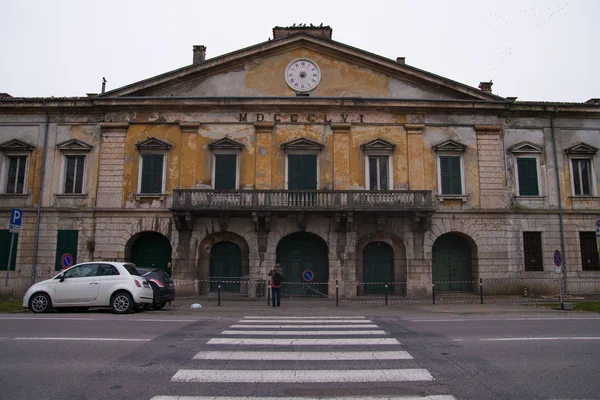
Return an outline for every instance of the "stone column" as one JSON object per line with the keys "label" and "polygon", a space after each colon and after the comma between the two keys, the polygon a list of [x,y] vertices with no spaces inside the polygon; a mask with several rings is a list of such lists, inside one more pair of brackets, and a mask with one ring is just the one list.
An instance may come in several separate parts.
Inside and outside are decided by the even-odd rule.
{"label": "stone column", "polygon": [[333,190],[347,190],[350,185],[350,162],[349,135],[351,124],[349,123],[332,123],[331,128],[333,132],[333,145],[331,157],[333,161]]}
{"label": "stone column", "polygon": [[255,184],[255,189],[272,189],[272,139],[274,124],[273,122],[255,122],[254,126],[256,134],[256,161]]}
{"label": "stone column", "polygon": [[477,152],[479,168],[479,200],[480,208],[485,209],[500,209],[509,207],[509,201],[508,192],[506,188],[506,178],[503,160],[501,136],[501,127],[494,125],[475,125],[476,136],[477,140]]}
{"label": "stone column", "polygon": [[423,144],[422,136],[424,125],[422,124],[407,124],[405,127],[407,133],[408,153],[408,181],[410,190],[421,190],[425,189],[424,165]]}
{"label": "stone column", "polygon": [[101,123],[101,137],[99,153],[98,181],[96,202],[96,206],[100,208],[121,208],[123,205],[123,177],[125,150],[125,141],[128,127],[128,123]]}

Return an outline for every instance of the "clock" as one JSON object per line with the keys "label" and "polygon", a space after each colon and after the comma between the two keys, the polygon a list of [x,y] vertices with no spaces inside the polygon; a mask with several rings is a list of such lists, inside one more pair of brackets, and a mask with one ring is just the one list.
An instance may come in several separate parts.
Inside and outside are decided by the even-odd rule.
{"label": "clock", "polygon": [[285,70],[285,79],[288,86],[297,92],[308,92],[316,88],[321,79],[321,73],[317,64],[312,60],[304,58],[298,58],[289,63]]}

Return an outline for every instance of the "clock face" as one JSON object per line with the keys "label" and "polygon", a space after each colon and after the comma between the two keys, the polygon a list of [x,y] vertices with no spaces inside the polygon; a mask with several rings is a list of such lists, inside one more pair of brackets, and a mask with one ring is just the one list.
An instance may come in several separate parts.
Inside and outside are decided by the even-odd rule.
{"label": "clock face", "polygon": [[286,67],[285,74],[285,80],[289,87],[298,92],[307,92],[316,88],[320,81],[321,77],[321,73],[317,64],[311,60],[302,58],[294,60]]}

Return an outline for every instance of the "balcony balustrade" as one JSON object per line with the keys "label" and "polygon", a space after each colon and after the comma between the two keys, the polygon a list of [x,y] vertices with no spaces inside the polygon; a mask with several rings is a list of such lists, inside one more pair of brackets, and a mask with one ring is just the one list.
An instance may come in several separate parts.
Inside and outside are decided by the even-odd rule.
{"label": "balcony balustrade", "polygon": [[172,211],[204,211],[208,210],[233,211],[375,211],[383,210],[392,211],[429,211],[434,209],[432,192],[423,190],[369,191],[358,191],[346,190],[342,191],[322,190],[221,190],[199,189],[175,189],[173,195]]}

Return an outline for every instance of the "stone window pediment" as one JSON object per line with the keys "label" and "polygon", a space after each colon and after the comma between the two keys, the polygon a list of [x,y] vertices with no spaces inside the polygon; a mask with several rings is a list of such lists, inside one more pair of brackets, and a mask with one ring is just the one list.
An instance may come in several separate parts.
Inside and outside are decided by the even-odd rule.
{"label": "stone window pediment", "polygon": [[214,141],[208,144],[208,148],[211,150],[232,150],[238,152],[242,150],[245,147],[243,143],[238,142],[228,137],[227,137]]}
{"label": "stone window pediment", "polygon": [[295,151],[297,150],[318,152],[322,150],[324,146],[320,143],[316,141],[310,139],[304,138],[300,138],[294,140],[283,143],[280,147],[285,151]]}
{"label": "stone window pediment", "polygon": [[448,140],[433,146],[433,150],[436,152],[445,152],[460,153],[464,153],[466,150],[467,146],[463,144],[453,140]]}
{"label": "stone window pediment", "polygon": [[168,151],[172,146],[170,143],[153,137],[150,137],[137,143],[136,142],[136,146],[139,151],[144,150],[151,150]]}
{"label": "stone window pediment", "polygon": [[394,152],[396,145],[383,139],[378,138],[362,144],[360,147],[366,154],[390,154]]}
{"label": "stone window pediment", "polygon": [[75,139],[71,139],[64,142],[60,143],[56,145],[57,149],[64,153],[64,152],[73,153],[89,153],[93,148],[93,146],[79,140]]}
{"label": "stone window pediment", "polygon": [[524,153],[530,154],[535,153],[539,154],[543,152],[543,148],[530,142],[526,141],[525,141],[514,145],[509,148],[508,151],[514,154],[526,154]]}
{"label": "stone window pediment", "polygon": [[5,152],[27,152],[29,153],[33,151],[35,147],[29,144],[18,139],[13,139],[0,144],[0,151]]}
{"label": "stone window pediment", "polygon": [[595,147],[582,142],[576,145],[569,148],[565,149],[565,153],[575,155],[585,155],[589,156],[593,155],[597,153],[599,149]]}

